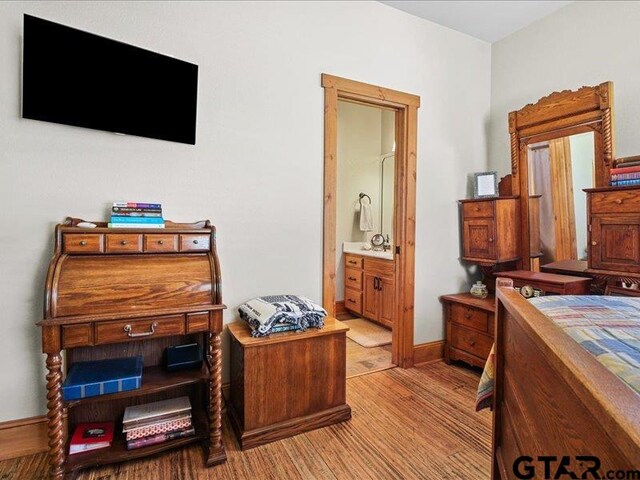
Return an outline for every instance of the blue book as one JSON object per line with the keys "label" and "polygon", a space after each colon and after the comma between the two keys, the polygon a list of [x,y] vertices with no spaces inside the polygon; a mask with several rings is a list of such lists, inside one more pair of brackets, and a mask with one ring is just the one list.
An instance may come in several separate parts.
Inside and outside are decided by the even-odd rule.
{"label": "blue book", "polygon": [[120,358],[96,361],[79,362],[72,365],[62,386],[63,398],[66,401],[137,389],[141,387],[141,381],[143,365],[143,356]]}
{"label": "blue book", "polygon": [[111,223],[150,223],[157,224],[164,223],[164,219],[161,217],[137,217],[121,216],[117,216],[111,215]]}

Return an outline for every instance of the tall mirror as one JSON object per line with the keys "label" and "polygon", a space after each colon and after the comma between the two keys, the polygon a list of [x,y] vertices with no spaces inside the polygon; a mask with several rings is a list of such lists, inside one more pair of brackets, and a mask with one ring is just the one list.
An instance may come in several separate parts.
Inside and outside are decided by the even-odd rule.
{"label": "tall mirror", "polygon": [[613,126],[613,83],[606,82],[599,85],[582,87],[575,91],[567,90],[553,93],[537,101],[509,114],[512,174],[510,185],[511,194],[520,198],[520,258],[518,265],[519,269],[572,274],[578,274],[586,270],[589,246],[585,188],[609,186],[611,162],[614,157]]}
{"label": "tall mirror", "polygon": [[587,224],[586,195],[583,189],[594,187],[594,136],[593,131],[579,134],[557,138],[528,145],[529,230],[531,257],[533,265],[540,267],[567,260],[576,260],[583,261],[587,259]]}

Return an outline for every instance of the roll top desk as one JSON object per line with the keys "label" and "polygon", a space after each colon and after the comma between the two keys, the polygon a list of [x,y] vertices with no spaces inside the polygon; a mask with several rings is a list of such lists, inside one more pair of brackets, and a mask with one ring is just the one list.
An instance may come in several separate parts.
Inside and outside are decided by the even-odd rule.
{"label": "roll top desk", "polygon": [[[50,479],[73,478],[79,469],[138,458],[199,441],[206,445],[206,465],[210,466],[225,461],[226,456],[221,437],[221,359],[222,301],[219,263],[215,247],[215,227],[208,221],[186,224],[167,222],[164,229],[106,228],[106,223],[96,223],[97,228],[78,228],[79,219],[70,218],[55,228],[55,251],[49,265],[45,288],[44,319],[38,323],[42,330],[43,351],[46,355]],[[197,435],[129,451],[118,427],[125,407],[188,394],[192,405],[192,420]],[[68,401],[62,398],[63,364],[62,350],[66,351],[64,364],[68,369],[74,362],[142,355],[144,362],[141,389]],[[79,422],[112,421],[116,423],[116,433],[111,447],[70,456],[66,455],[68,437]],[[165,347],[193,342],[199,342],[207,354],[201,370],[168,373],[162,367]],[[68,426],[67,432],[62,418],[66,410]]]}

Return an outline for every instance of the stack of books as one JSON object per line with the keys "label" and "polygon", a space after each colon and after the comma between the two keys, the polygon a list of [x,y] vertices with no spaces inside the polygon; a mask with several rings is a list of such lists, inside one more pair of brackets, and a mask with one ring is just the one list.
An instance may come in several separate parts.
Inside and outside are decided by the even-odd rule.
{"label": "stack of books", "polygon": [[135,449],[166,442],[174,439],[183,438],[195,435],[195,430],[192,423],[191,405],[188,397],[184,396],[177,398],[129,407],[125,409],[123,420],[123,432],[126,436],[127,450]]}
{"label": "stack of books", "polygon": [[161,204],[151,203],[125,202],[113,202],[111,213],[111,220],[107,227],[114,228],[164,228],[164,222]]}
{"label": "stack of books", "polygon": [[640,156],[633,156],[635,157],[630,157],[618,159],[614,162],[614,168],[610,169],[611,179],[610,186],[640,186]]}
{"label": "stack of books", "polygon": [[69,455],[110,447],[113,439],[114,427],[114,422],[104,422],[100,423],[82,423],[77,425],[69,445]]}

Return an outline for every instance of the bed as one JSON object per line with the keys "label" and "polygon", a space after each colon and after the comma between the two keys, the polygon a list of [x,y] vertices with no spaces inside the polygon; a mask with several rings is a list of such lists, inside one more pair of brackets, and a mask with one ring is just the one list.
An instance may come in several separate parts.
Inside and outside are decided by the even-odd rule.
{"label": "bed", "polygon": [[[512,287],[511,280],[499,279],[496,288],[495,381],[492,404],[494,413],[492,478],[503,480],[522,478],[640,478],[640,393],[633,386],[640,378],[640,362],[635,370],[626,368],[614,374],[604,358],[598,358],[556,323],[520,295]],[[628,341],[632,349],[640,351],[640,343],[635,338]],[[627,367],[635,365],[634,355],[625,355]]]}

